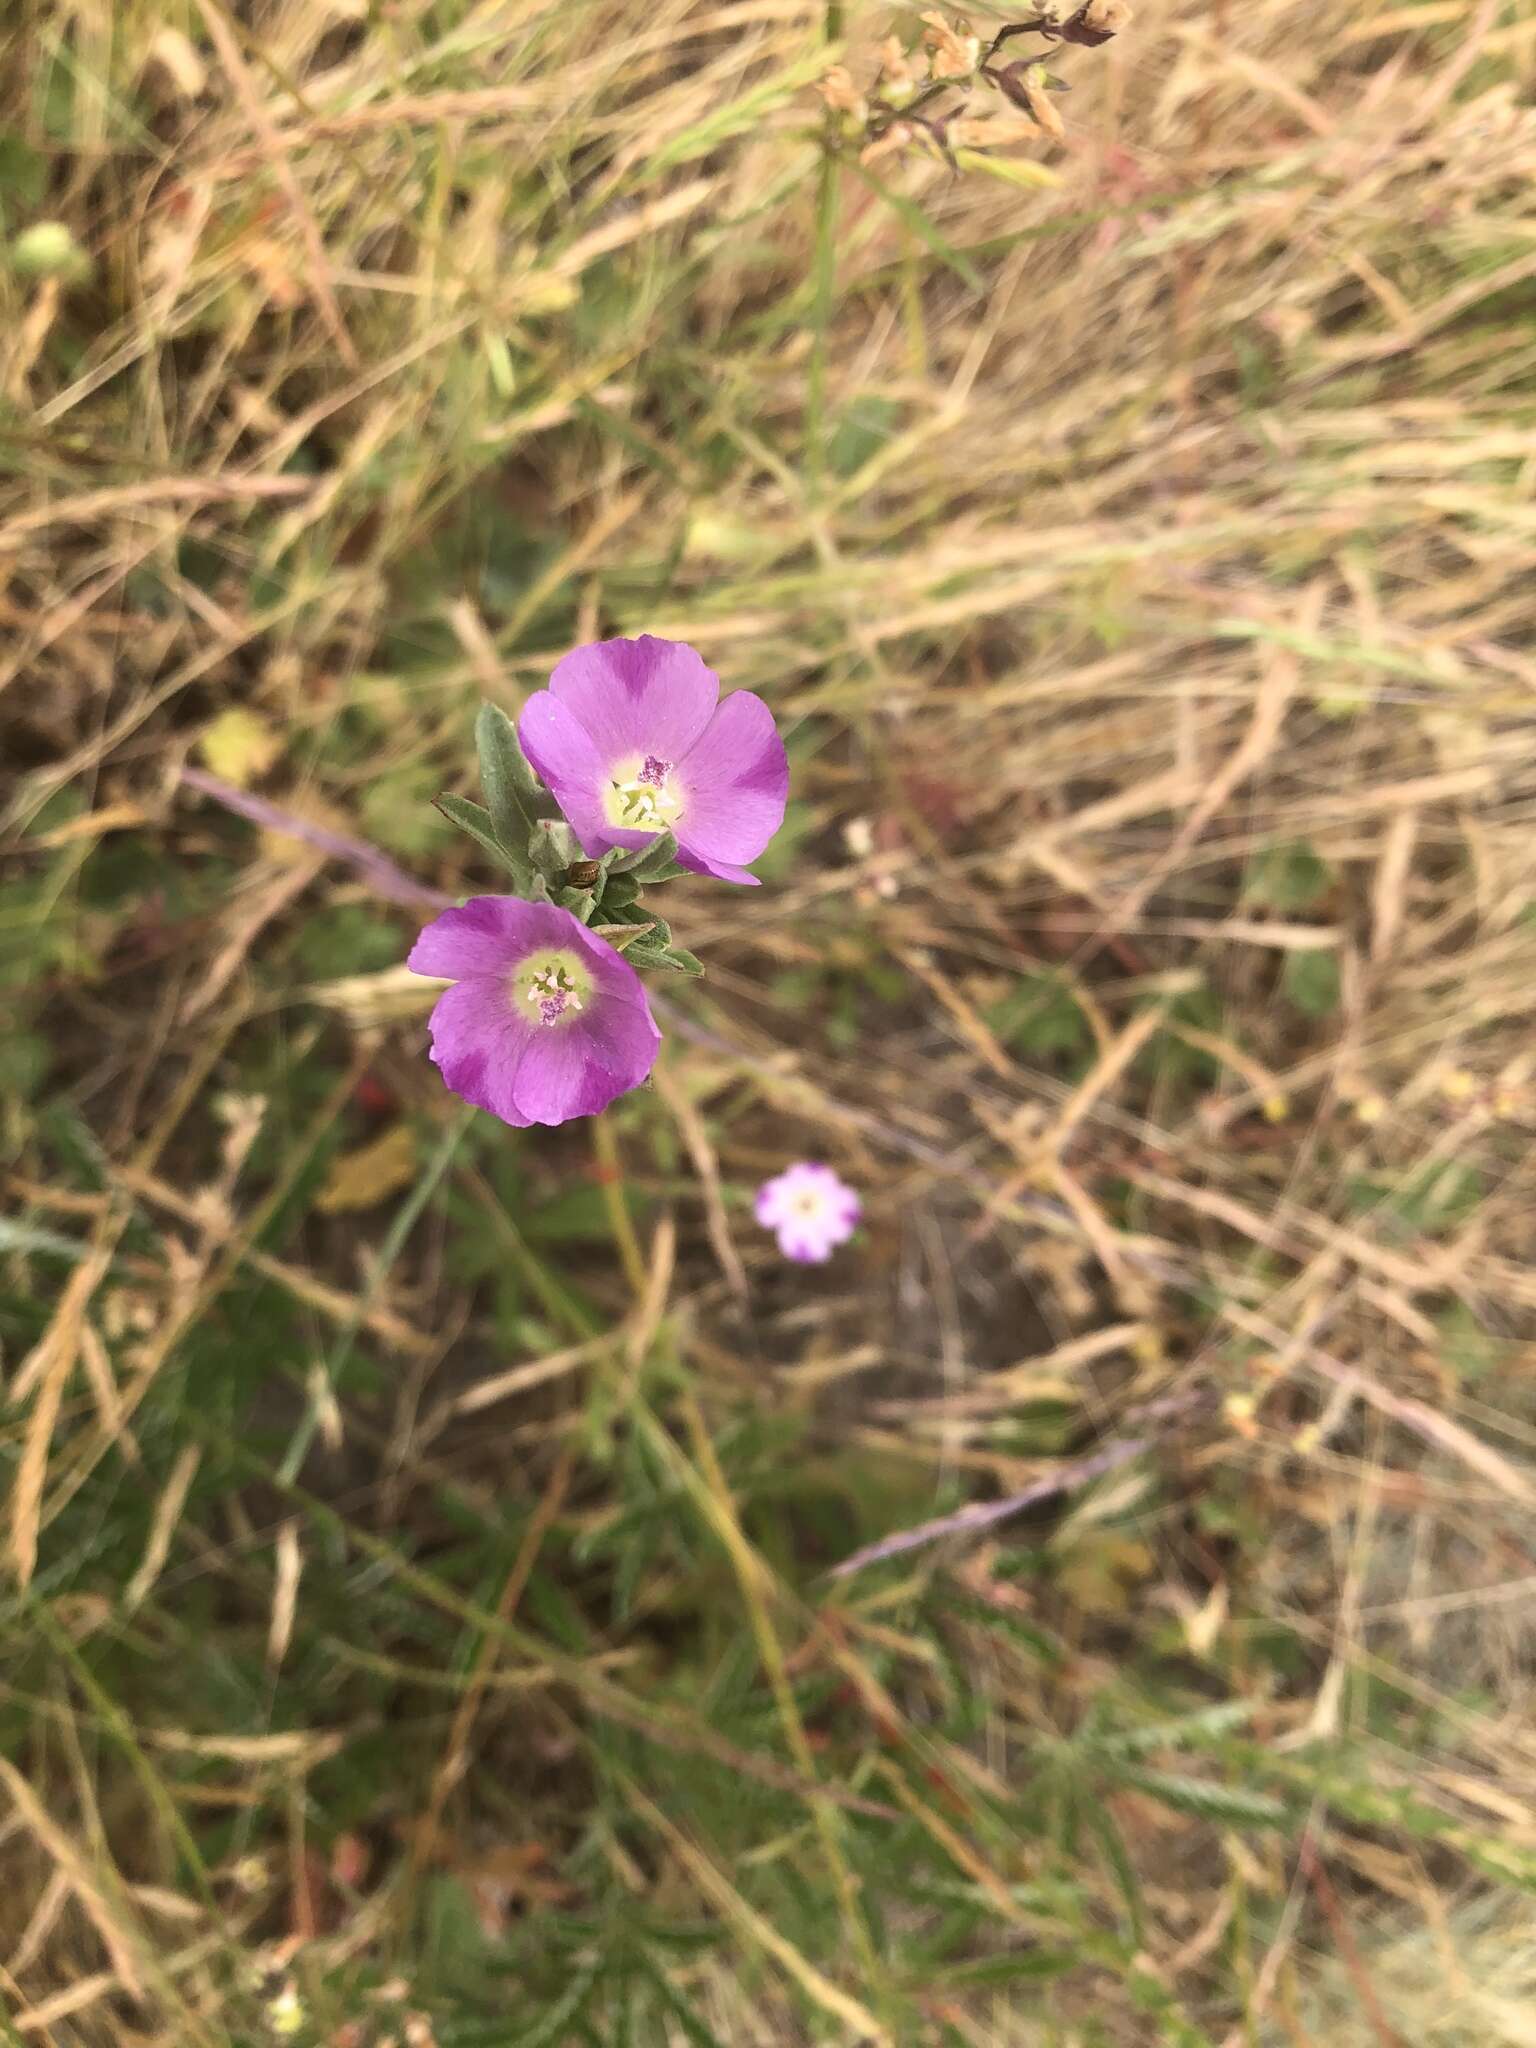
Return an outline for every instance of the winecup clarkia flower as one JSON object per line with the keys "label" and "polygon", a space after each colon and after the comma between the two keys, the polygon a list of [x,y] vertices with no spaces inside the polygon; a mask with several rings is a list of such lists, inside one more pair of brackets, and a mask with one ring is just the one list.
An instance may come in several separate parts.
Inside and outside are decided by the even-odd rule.
{"label": "winecup clarkia flower", "polygon": [[780,1251],[789,1259],[801,1263],[823,1263],[829,1258],[833,1249],[850,1239],[861,1214],[861,1199],[827,1165],[800,1161],[760,1186],[754,1203],[757,1221],[777,1234]]}
{"label": "winecup clarkia flower", "polygon": [[690,646],[647,635],[588,644],[563,657],[551,674],[550,687],[530,697],[519,722],[519,739],[528,760],[552,792],[590,859],[616,848],[640,848],[668,828],[677,838],[679,862],[693,871],[738,884],[757,884],[743,864],[759,856],[783,820],[788,786],[788,759],[767,704],[753,693],[738,690],[719,702],[719,680]]}
{"label": "winecup clarkia flower", "polygon": [[513,1126],[552,1125],[595,1113],[648,1077],[661,1042],[641,981],[621,955],[562,906],[484,895],[445,911],[419,934],[407,961],[414,972],[454,980],[434,1007],[430,1021],[431,1055],[451,1091]]}

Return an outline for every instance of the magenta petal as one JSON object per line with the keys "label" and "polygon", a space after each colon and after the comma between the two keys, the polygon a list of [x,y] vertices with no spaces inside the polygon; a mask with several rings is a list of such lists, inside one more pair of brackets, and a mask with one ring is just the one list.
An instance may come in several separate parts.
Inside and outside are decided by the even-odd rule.
{"label": "magenta petal", "polygon": [[[599,1111],[645,1078],[654,1062],[659,1038],[646,1015],[631,1005],[605,1002],[602,1016],[566,1029],[536,1033],[518,1068],[515,1093],[518,1107],[526,1121],[553,1125]],[[627,1017],[632,1022],[615,1026],[615,1017]]]}
{"label": "magenta petal", "polygon": [[826,1263],[830,1258],[833,1247],[830,1241],[812,1231],[785,1226],[778,1233],[779,1247],[784,1256],[797,1263]]}
{"label": "magenta petal", "polygon": [[453,978],[476,974],[498,974],[532,945],[540,943],[536,937],[522,944],[523,914],[532,907],[509,897],[476,897],[461,906],[446,909],[419,933],[406,962],[410,970],[420,974]]}
{"label": "magenta petal", "polygon": [[[551,1124],[600,1111],[618,1096],[639,1085],[651,1073],[661,1041],[637,975],[602,941],[593,941],[609,956],[600,969],[594,964],[594,995],[586,1013],[567,1029],[533,1033],[533,1041],[517,1072],[516,1103],[525,1120]],[[633,995],[621,985],[621,976],[633,985]]]}
{"label": "magenta petal", "polygon": [[[417,973],[463,975],[438,1001],[429,1022],[433,1057],[451,1091],[512,1125],[554,1124],[599,1110],[649,1075],[661,1040],[638,976],[616,951],[561,906],[509,898],[478,898],[444,913],[419,936],[408,963]],[[583,1010],[549,1026],[517,1011],[514,977],[529,957],[544,950],[579,954],[589,981]]]}
{"label": "magenta petal", "polygon": [[761,886],[760,878],[742,866],[700,854],[697,850],[679,844],[678,863],[692,872],[742,886]]}
{"label": "magenta petal", "polygon": [[[602,999],[601,1006],[595,1005],[588,1021],[606,1013],[611,1004],[618,1003],[637,1009],[658,1044],[660,1036],[651,1018],[645,987],[635,970],[612,945],[573,918],[569,919],[575,929],[569,942],[581,947],[596,990]],[[561,911],[560,915],[567,918],[571,914]]]}
{"label": "magenta petal", "polygon": [[589,1058],[617,1079],[622,1090],[636,1086],[650,1074],[662,1038],[642,994],[637,1004],[606,994],[577,1028],[586,1039]]}
{"label": "magenta petal", "polygon": [[[525,756],[556,799],[589,858],[598,858],[614,843],[604,808],[604,792],[609,778],[591,738],[572,711],[546,690],[531,696],[522,712],[517,733]],[[634,843],[643,844],[650,835],[637,835]]]}
{"label": "magenta petal", "polygon": [[591,936],[568,911],[551,903],[533,903],[509,896],[481,896],[445,910],[419,933],[406,962],[412,972],[455,979],[471,976],[503,976],[539,947],[559,948],[572,944],[574,931],[587,941]]}
{"label": "magenta petal", "polygon": [[692,647],[645,634],[636,639],[612,639],[578,648],[560,660],[550,678],[550,691],[586,731],[605,769],[636,755],[650,754],[674,763],[687,753],[704,731],[718,702],[719,680]]}
{"label": "magenta petal", "polygon": [[752,692],[736,692],[722,703],[694,748],[679,766],[677,777],[684,807],[676,829],[683,862],[728,880],[753,880],[741,873],[741,864],[758,857],[783,821],[789,781],[787,756],[768,706]]}
{"label": "magenta petal", "polygon": [[477,976],[448,989],[435,1006],[430,1017],[431,1055],[450,1091],[512,1125],[522,1127],[531,1120],[517,1106],[514,1089],[520,1067],[536,1035],[535,1029],[513,1011],[504,980]]}
{"label": "magenta petal", "polygon": [[572,1118],[599,1111],[618,1089],[603,1094],[600,1074],[594,1074],[588,1058],[584,1037],[576,1028],[539,1032],[519,1068],[516,1103],[523,1122],[557,1125]]}

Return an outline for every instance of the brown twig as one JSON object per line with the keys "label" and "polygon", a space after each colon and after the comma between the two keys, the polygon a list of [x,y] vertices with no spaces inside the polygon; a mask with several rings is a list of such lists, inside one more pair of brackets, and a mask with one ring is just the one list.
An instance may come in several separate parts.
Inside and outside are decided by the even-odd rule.
{"label": "brown twig", "polygon": [[1310,1835],[1302,1841],[1300,1853],[1301,1866],[1329,1926],[1341,1959],[1358,1996],[1362,2009],[1381,2048],[1409,2048],[1403,2038],[1390,2024],[1382,2009],[1351,1928],[1344,1913],[1331,1879]]}

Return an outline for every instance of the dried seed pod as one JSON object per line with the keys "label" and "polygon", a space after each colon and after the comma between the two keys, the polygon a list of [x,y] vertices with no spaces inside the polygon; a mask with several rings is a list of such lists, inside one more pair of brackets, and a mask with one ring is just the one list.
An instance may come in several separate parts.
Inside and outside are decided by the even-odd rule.
{"label": "dried seed pod", "polygon": [[1130,23],[1131,9],[1125,0],[1087,0],[1057,31],[1062,40],[1087,47],[1099,47]]}

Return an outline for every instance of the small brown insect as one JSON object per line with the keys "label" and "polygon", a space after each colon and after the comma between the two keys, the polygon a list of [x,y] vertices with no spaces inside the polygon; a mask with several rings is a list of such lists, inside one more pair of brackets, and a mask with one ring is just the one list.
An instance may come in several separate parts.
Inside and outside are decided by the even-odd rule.
{"label": "small brown insect", "polygon": [[583,860],[571,864],[566,871],[566,885],[575,888],[585,889],[593,887],[597,882],[600,872],[600,865],[597,861]]}

